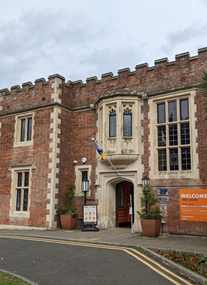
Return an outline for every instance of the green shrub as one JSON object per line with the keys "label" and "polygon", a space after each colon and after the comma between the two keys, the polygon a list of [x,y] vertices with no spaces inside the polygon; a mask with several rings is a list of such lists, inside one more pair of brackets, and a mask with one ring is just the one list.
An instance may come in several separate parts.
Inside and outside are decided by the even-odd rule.
{"label": "green shrub", "polygon": [[72,201],[75,194],[74,191],[75,187],[72,183],[68,183],[67,185],[66,183],[66,190],[65,194],[66,198],[66,205],[60,204],[56,212],[57,216],[64,215],[70,215],[75,218],[78,213],[77,209],[74,206]]}
{"label": "green shrub", "polygon": [[158,206],[154,206],[158,203],[160,203],[159,199],[153,194],[151,192],[151,188],[147,183],[144,187],[143,185],[142,192],[141,203],[143,207],[141,210],[142,211],[137,211],[138,214],[140,218],[145,219],[161,219],[162,217],[160,208]]}

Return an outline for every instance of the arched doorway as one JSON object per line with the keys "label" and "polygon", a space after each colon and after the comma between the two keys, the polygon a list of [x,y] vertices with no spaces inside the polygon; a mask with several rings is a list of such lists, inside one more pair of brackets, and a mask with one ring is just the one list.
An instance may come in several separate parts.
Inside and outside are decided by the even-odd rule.
{"label": "arched doorway", "polygon": [[134,222],[134,188],[132,183],[130,182],[125,181],[116,185],[116,227],[130,227],[131,225],[131,215],[129,214],[130,206],[131,204],[132,206],[132,222]]}

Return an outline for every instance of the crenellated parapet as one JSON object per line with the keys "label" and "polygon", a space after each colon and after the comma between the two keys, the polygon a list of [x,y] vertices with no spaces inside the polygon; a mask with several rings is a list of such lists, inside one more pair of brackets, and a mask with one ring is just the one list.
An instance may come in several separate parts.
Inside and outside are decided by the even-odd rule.
{"label": "crenellated parapet", "polygon": [[[179,54],[175,56],[175,61],[168,62],[168,58],[164,58],[155,60],[154,65],[150,67],[147,63],[140,64],[135,66],[135,71],[132,71],[128,68],[118,70],[118,75],[114,76],[111,72],[103,74],[102,73],[101,80],[98,80],[95,76],[86,79],[86,83],[84,83],[80,80],[72,82],[73,81],[68,81],[68,84],[72,86],[76,89],[80,88],[84,88],[88,89],[92,85],[101,85],[105,86],[109,85],[113,86],[115,81],[119,81],[119,83],[125,81],[131,81],[135,83],[140,83],[143,79],[149,81],[151,77],[156,77],[156,80],[167,79],[167,75],[169,74],[169,79],[171,76],[175,77],[175,80],[179,80],[179,78],[183,85],[183,81],[181,74],[186,72],[186,75],[190,76],[189,75],[191,71],[190,70],[195,68],[197,64],[199,72],[198,76],[200,76],[202,69],[207,70],[207,48],[202,48],[198,50],[198,55],[191,58],[189,52]],[[166,75],[161,78],[158,78],[157,73],[164,74]],[[193,83],[197,83],[198,78],[194,79]]]}
{"label": "crenellated parapet", "polygon": [[140,64],[135,66],[135,71],[131,71],[129,68],[125,68],[118,70],[118,75],[115,75],[111,72],[102,74],[100,81],[95,77],[87,78],[85,84],[82,80],[74,81],[68,81],[72,93],[71,102],[71,107],[81,106],[81,105],[85,98],[90,98],[90,104],[93,104],[98,97],[102,94],[106,94],[115,90],[127,88],[131,91],[135,90],[138,92],[143,92],[148,95],[158,93],[161,91],[164,92],[172,90],[177,90],[194,87],[200,82],[200,78],[202,71],[207,71],[207,48],[198,49],[198,55],[191,57],[188,52],[176,55],[174,61],[169,61],[168,58],[155,59],[154,66],[150,66],[146,63]]}
{"label": "crenellated parapet", "polygon": [[49,104],[57,103],[61,103],[61,96],[62,90],[61,86],[65,83],[65,78],[58,74],[49,76],[48,81],[43,78],[36,79],[34,85],[31,81],[23,83],[21,87],[18,85],[12,86],[10,90],[8,89],[4,89],[0,90],[0,115],[17,112],[25,110],[28,110],[39,107],[42,107]]}
{"label": "crenellated parapet", "polygon": [[0,90],[0,94],[7,95],[11,94],[10,93],[14,94],[15,93],[21,92],[25,90],[38,89],[43,86],[45,86],[49,84],[53,81],[58,78],[64,82],[65,80],[66,79],[62,76],[58,74],[55,74],[48,77],[49,80],[47,81],[46,82],[45,78],[40,78],[35,80],[35,84],[29,81],[29,82],[22,83],[22,88],[18,85],[13,86],[10,88],[10,92],[8,88],[2,89]]}
{"label": "crenellated parapet", "polygon": [[7,89],[0,90],[0,113],[11,111],[15,111],[15,108],[29,108],[37,106],[42,106],[46,104],[58,103],[73,109],[74,108],[86,107],[92,105],[102,94],[106,94],[118,90],[128,88],[129,92],[134,91],[146,94],[149,96],[156,93],[179,89],[190,88],[197,85],[200,81],[200,77],[203,71],[207,71],[207,47],[198,50],[198,55],[191,57],[189,52],[182,53],[175,56],[175,60],[170,62],[165,58],[155,60],[154,65],[150,67],[147,63],[140,64],[135,66],[135,70],[131,71],[129,67],[118,70],[117,75],[110,72],[102,74],[101,79],[99,79],[95,76],[87,78],[85,83],[81,80],[65,82],[65,78],[59,74],[55,74],[48,77],[48,82],[43,78],[36,79],[34,84],[30,82],[23,83],[21,88],[19,85],[12,86],[10,91]]}

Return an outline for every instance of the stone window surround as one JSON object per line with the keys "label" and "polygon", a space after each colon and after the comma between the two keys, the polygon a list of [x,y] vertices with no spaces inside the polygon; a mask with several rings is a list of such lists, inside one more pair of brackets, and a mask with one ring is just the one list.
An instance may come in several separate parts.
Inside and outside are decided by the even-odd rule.
{"label": "stone window surround", "polygon": [[[22,115],[17,115],[15,118],[15,132],[14,136],[15,136],[14,140],[14,144],[13,147],[22,147],[29,146],[33,145],[34,129],[34,112],[27,112],[29,113],[20,114]],[[21,126],[21,120],[24,119],[29,119],[27,118],[32,118],[32,136],[31,141],[25,141],[21,142],[20,140]]]}
{"label": "stone window surround", "polygon": [[[108,111],[109,119],[108,117],[109,123],[108,121],[109,127],[108,139],[115,139],[117,134],[116,135],[117,131],[117,123],[116,119],[117,121],[116,114],[116,104],[108,106]],[[114,123],[112,128],[111,124],[111,113],[115,113],[115,125]],[[115,129],[115,135],[111,135],[111,130],[114,129]],[[113,134],[113,131],[112,132]]]}
{"label": "stone window surround", "polygon": [[[106,115],[106,136],[108,140],[113,140],[117,138],[118,135],[119,137],[120,130],[118,130],[118,126],[116,126],[117,128],[117,132],[116,137],[109,137],[109,115],[111,111],[115,111],[116,112],[117,120],[116,119],[117,125],[120,120],[121,126],[121,136],[123,139],[128,138],[132,138],[131,136],[129,137],[125,137],[123,134],[123,122],[124,112],[127,108],[128,109],[133,113],[135,102],[134,100],[130,100],[122,99],[117,98],[117,100],[110,103],[105,102],[106,106],[106,111],[108,115],[107,117]],[[135,127],[132,119],[132,134]],[[121,112],[119,111],[120,109],[121,107]]]}
{"label": "stone window surround", "polygon": [[[199,172],[197,167],[198,165],[198,155],[196,152],[197,142],[196,144],[197,131],[195,128],[196,117],[195,119],[196,106],[194,102],[194,98],[196,94],[195,88],[194,90],[186,91],[175,92],[171,94],[160,95],[152,98],[153,99],[149,98],[149,102],[150,110],[149,114],[154,114],[153,117],[150,117],[150,133],[149,137],[150,145],[150,151],[149,164],[151,169],[150,174],[153,179],[167,179],[190,178],[199,178]],[[157,104],[165,102],[181,100],[188,98],[189,102],[189,106],[190,138],[191,160],[191,166],[192,166],[191,170],[176,170],[158,171],[158,159],[157,148],[158,144],[157,139]],[[181,159],[179,156],[179,160]]]}
{"label": "stone window surround", "polygon": [[[34,171],[36,169],[34,165],[32,164],[27,164],[23,165],[12,165],[10,166],[8,171],[11,173],[11,188],[10,192],[11,196],[10,201],[10,206],[9,217],[12,218],[29,218],[30,216],[30,210],[31,198],[30,200],[31,194],[31,187],[32,171]],[[29,172],[29,176],[28,199],[28,206],[27,211],[16,211],[16,200],[17,196],[16,192],[17,182],[17,173],[19,172]]]}
{"label": "stone window surround", "polygon": [[75,171],[76,177],[75,184],[76,188],[75,192],[75,196],[84,196],[84,194],[82,190],[82,172],[87,171],[88,173],[89,187],[89,191],[87,193],[88,196],[91,196],[91,192],[90,188],[91,184],[91,180],[90,180],[92,169],[92,165],[83,165],[79,166],[75,166]]}
{"label": "stone window surround", "polygon": [[[142,132],[141,123],[142,118],[141,107],[141,99],[139,94],[131,96],[130,94],[126,94],[123,96],[121,96],[102,98],[101,102],[97,106],[98,119],[97,124],[98,129],[97,138],[99,145],[107,150],[107,153],[110,157],[110,159],[117,162],[124,159],[125,162],[130,163],[138,158],[136,156],[142,152],[141,147],[141,136],[138,135]],[[132,120],[132,136],[128,137],[129,136],[125,137],[123,133],[123,125],[124,107],[131,106],[133,111]],[[117,118],[116,123],[116,131],[117,129],[116,137],[109,137],[109,108],[112,106],[116,107],[116,114]],[[130,159],[128,162],[128,157]]]}
{"label": "stone window surround", "polygon": [[[134,104],[123,104],[122,109],[123,107],[123,138],[128,139],[132,138],[132,132],[133,126],[132,121],[133,105]],[[127,111],[128,110],[131,114],[131,120],[130,124],[131,128],[131,133],[130,135],[126,135],[125,132],[125,118],[124,120],[125,115],[125,111]]]}

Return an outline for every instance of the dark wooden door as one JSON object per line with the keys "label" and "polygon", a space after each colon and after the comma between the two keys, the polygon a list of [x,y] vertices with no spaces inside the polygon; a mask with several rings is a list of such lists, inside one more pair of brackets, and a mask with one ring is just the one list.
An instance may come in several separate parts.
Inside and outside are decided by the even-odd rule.
{"label": "dark wooden door", "polygon": [[130,195],[132,187],[132,183],[128,182],[124,182],[118,185],[117,184],[116,195],[117,221],[117,226],[123,225],[131,222],[131,216],[129,215],[130,201]]}

